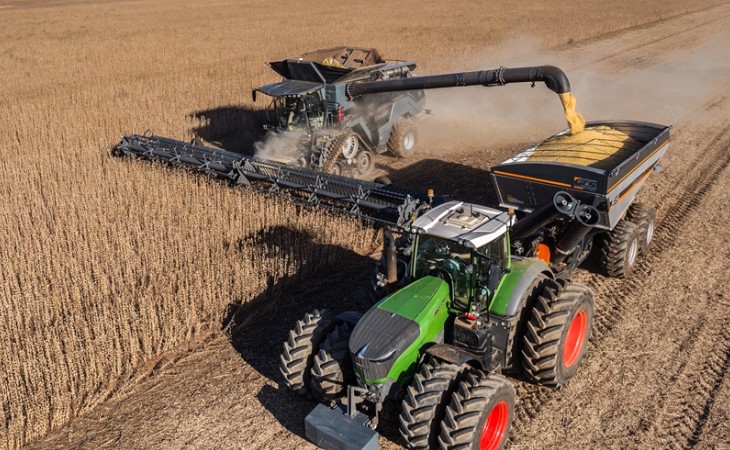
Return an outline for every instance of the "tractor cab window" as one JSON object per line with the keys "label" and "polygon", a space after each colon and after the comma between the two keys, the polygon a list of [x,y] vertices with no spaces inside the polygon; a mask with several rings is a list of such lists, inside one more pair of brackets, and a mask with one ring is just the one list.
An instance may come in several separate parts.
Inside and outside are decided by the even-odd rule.
{"label": "tractor cab window", "polygon": [[471,249],[454,241],[428,235],[419,236],[415,259],[414,274],[417,279],[427,275],[440,276],[453,285],[455,302],[459,305],[466,306],[469,302],[473,281],[474,256]]}

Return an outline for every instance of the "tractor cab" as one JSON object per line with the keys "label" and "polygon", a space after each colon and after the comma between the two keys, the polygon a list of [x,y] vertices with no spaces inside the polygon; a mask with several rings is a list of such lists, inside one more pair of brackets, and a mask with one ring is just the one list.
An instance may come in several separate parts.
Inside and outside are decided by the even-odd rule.
{"label": "tractor cab", "polygon": [[411,262],[411,278],[415,280],[429,275],[442,277],[451,287],[454,308],[470,313],[479,314],[488,307],[503,276],[510,268],[509,240],[507,230],[513,219],[509,214],[499,210],[461,202],[452,201],[439,206],[416,220],[412,226],[412,231],[416,233]]}

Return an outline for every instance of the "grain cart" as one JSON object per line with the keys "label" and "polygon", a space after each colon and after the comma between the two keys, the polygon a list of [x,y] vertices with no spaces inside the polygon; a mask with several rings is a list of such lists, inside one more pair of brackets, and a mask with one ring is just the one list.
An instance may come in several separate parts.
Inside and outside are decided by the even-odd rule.
{"label": "grain cart", "polygon": [[505,211],[453,200],[422,211],[400,238],[387,237],[382,278],[389,293],[364,314],[348,312],[336,316],[327,311],[314,311],[298,322],[284,345],[280,367],[288,386],[296,392],[309,393],[321,402],[305,419],[307,438],[327,449],[378,449],[376,428],[383,405],[391,400],[400,403],[400,433],[410,448],[499,448],[507,441],[514,409],[514,388],[502,373],[521,372],[534,383],[555,387],[564,386],[576,374],[586,350],[594,315],[593,293],[587,286],[569,281],[569,276],[587,255],[594,240],[601,240],[604,267],[610,275],[628,275],[639,252],[647,250],[653,233],[654,209],[634,203],[636,193],[668,148],[668,127],[640,122],[590,122],[585,131],[603,136],[598,145],[613,147],[596,158],[594,140],[555,146],[567,136],[567,130],[493,167],[491,174]]}
{"label": "grain cart", "polygon": [[[277,136],[288,136],[298,143],[282,149],[271,150],[264,144],[258,154],[262,158],[330,173],[357,176],[369,175],[374,166],[374,155],[388,151],[396,157],[407,157],[415,151],[417,136],[413,121],[425,112],[425,89],[473,85],[493,86],[514,82],[547,81],[548,87],[559,93],[569,89],[565,76],[553,67],[529,68],[530,74],[514,69],[418,77],[412,75],[417,65],[409,61],[386,62],[375,48],[336,47],[306,53],[297,58],[269,62],[269,66],[285,79],[280,82],[265,85],[253,90],[253,100],[258,92],[272,98],[272,106],[269,112],[270,123],[264,126],[269,130],[268,138],[275,141]],[[481,72],[482,77],[469,76]]]}

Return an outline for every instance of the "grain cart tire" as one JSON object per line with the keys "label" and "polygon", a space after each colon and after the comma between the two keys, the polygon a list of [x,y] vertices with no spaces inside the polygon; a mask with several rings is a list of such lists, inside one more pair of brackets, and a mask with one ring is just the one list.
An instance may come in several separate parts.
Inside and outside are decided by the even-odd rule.
{"label": "grain cart tire", "polygon": [[576,373],[584,356],[591,333],[594,313],[594,304],[593,293],[587,286],[576,283],[565,283],[565,287],[551,280],[546,283],[543,291],[534,307],[524,340],[522,361],[524,374],[533,382],[553,387],[566,385]]}
{"label": "grain cart tire", "polygon": [[399,418],[400,426],[399,431],[410,449],[423,449],[436,448],[446,407],[451,400],[452,395],[461,380],[468,372],[468,366],[459,366],[429,358],[422,364],[411,385],[407,387]]}
{"label": "grain cart tire", "polygon": [[411,156],[415,150],[417,139],[416,129],[412,119],[408,118],[400,118],[394,125],[386,145],[390,153],[397,158],[403,158]]}
{"label": "grain cart tire", "polygon": [[304,395],[308,393],[311,371],[315,354],[317,353],[320,345],[335,324],[334,316],[326,310],[315,310],[311,313],[307,313],[302,320],[298,320],[294,328],[290,330],[288,339],[284,344],[280,359],[279,369],[283,376],[285,384],[293,391],[299,394]]}
{"label": "grain cart tire", "polygon": [[348,344],[354,325],[347,322],[339,322],[327,336],[320,346],[317,354],[315,355],[311,372],[310,386],[314,398],[323,403],[327,404],[340,397],[345,396],[347,385],[353,382],[353,369]]}
{"label": "grain cart tire", "polygon": [[627,278],[632,274],[641,245],[641,239],[639,226],[627,220],[621,220],[613,230],[604,234],[601,252],[601,263],[604,269],[609,276],[620,278]]}
{"label": "grain cart tire", "polygon": [[640,253],[644,254],[648,253],[653,240],[656,224],[656,209],[653,207],[639,203],[633,203],[629,208],[627,215],[628,219],[639,227],[640,239]]}
{"label": "grain cart tire", "polygon": [[488,375],[479,370],[469,374],[459,384],[446,411],[439,440],[439,449],[468,449],[495,450],[503,448],[508,438],[514,414],[515,398],[514,387],[507,379],[499,375]]}
{"label": "grain cart tire", "polygon": [[323,159],[321,171],[329,173],[335,173],[331,171],[336,167],[341,154],[348,159],[353,157],[357,154],[359,146],[359,142],[356,134],[351,132],[346,132],[334,138],[327,143],[322,154]]}

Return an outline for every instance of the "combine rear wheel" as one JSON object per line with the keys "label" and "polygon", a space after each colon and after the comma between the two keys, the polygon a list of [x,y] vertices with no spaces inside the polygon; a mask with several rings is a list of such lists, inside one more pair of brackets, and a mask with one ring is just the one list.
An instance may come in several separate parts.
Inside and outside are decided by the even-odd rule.
{"label": "combine rear wheel", "polygon": [[347,322],[340,322],[327,336],[324,342],[320,345],[319,352],[315,355],[311,375],[311,388],[313,396],[322,403],[328,403],[346,394],[346,386],[352,382],[353,369],[348,347],[350,336],[354,326]]}
{"label": "combine rear wheel", "polygon": [[633,271],[634,266],[641,247],[641,237],[639,227],[630,221],[624,219],[619,222],[613,230],[604,234],[601,256],[601,262],[607,274],[614,277],[623,278],[629,277]]}
{"label": "combine rear wheel", "polygon": [[499,375],[488,375],[480,371],[472,372],[460,383],[446,411],[439,440],[439,449],[466,449],[495,450],[503,448],[508,438],[514,414],[515,398],[515,392],[511,383],[505,378]]}
{"label": "combine rear wheel", "polygon": [[412,119],[406,118],[400,118],[394,125],[386,145],[390,153],[395,157],[402,158],[411,156],[415,150],[417,137],[415,126]]}
{"label": "combine rear wheel", "polygon": [[523,369],[526,376],[536,383],[554,387],[566,385],[576,373],[584,356],[590,336],[594,313],[593,294],[589,287],[576,283],[569,283],[564,287],[551,280],[545,283],[545,288],[535,304],[530,321],[527,326],[523,347]]}
{"label": "combine rear wheel", "polygon": [[312,313],[307,313],[302,320],[297,321],[295,328],[289,332],[289,338],[284,344],[282,353],[280,357],[280,371],[284,377],[285,384],[293,391],[304,396],[308,391],[310,380],[310,374],[313,364],[314,356],[318,351],[320,345],[335,324],[333,316],[326,310],[316,310]]}
{"label": "combine rear wheel", "polygon": [[648,253],[653,239],[656,223],[656,211],[653,207],[639,203],[633,203],[629,208],[627,215],[628,220],[629,220],[638,226],[640,237],[640,253],[643,254]]}
{"label": "combine rear wheel", "polygon": [[405,397],[402,402],[401,413],[399,417],[400,425],[400,433],[411,449],[423,449],[436,448],[446,408],[450,401],[453,393],[468,369],[466,367],[442,362],[434,359],[430,359],[421,365],[419,372],[414,377],[412,384],[407,388]]}

